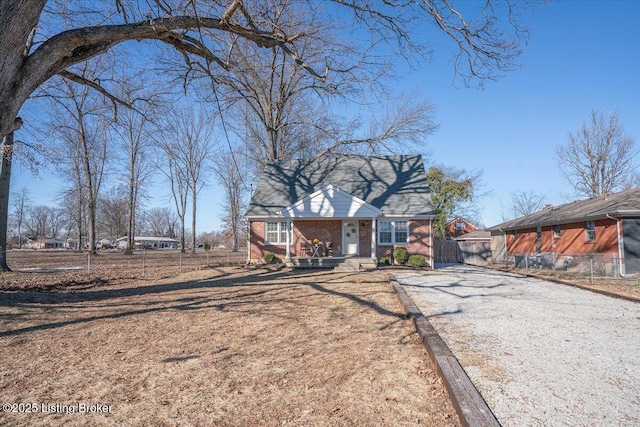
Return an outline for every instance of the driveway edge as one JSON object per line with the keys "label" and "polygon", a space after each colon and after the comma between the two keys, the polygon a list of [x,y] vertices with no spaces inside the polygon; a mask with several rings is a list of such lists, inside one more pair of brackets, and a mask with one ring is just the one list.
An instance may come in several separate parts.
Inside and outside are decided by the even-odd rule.
{"label": "driveway edge", "polygon": [[500,425],[488,406],[452,352],[423,314],[396,279],[391,275],[390,281],[404,307],[406,314],[411,317],[424,346],[436,368],[436,372],[442,379],[448,391],[457,414],[463,426],[472,427],[478,426],[495,427]]}
{"label": "driveway edge", "polygon": [[636,303],[640,303],[640,298],[611,291],[591,287],[567,281],[553,277],[537,275],[533,273],[525,272],[527,273],[515,272],[500,268],[495,269],[484,266],[475,266],[490,270],[495,270],[511,274],[516,274],[524,277],[537,279],[581,289],[613,298],[624,300]]}

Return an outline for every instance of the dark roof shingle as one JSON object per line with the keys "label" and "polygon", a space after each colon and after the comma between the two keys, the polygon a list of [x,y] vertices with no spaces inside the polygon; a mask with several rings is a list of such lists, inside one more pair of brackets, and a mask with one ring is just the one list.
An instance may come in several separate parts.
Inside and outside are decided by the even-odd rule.
{"label": "dark roof shingle", "polygon": [[360,156],[347,156],[327,157],[311,160],[302,160],[280,161],[270,164],[263,173],[245,215],[249,217],[274,217],[283,208],[331,184],[349,193],[382,210],[386,216],[433,216],[433,209],[422,157],[418,155],[395,155],[378,157]]}
{"label": "dark roof shingle", "polygon": [[597,197],[573,202],[544,209],[529,215],[514,219],[492,227],[488,230],[500,231],[539,226],[552,225],[588,220],[602,219],[609,215],[616,217],[625,216],[640,216],[640,189],[632,189],[612,194],[605,197]]}

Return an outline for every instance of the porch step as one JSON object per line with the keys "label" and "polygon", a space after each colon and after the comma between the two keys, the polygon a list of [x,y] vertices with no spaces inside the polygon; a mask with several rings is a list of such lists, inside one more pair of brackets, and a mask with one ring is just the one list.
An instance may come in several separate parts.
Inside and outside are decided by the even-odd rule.
{"label": "porch step", "polygon": [[339,264],[334,268],[334,272],[359,272],[360,270],[360,264],[361,263],[356,260],[345,260],[345,262]]}
{"label": "porch step", "polygon": [[296,257],[287,262],[287,266],[298,268],[332,268],[337,272],[356,272],[362,269],[374,269],[376,265],[375,261],[370,258],[338,257],[306,258],[298,258]]}
{"label": "porch step", "polygon": [[369,258],[357,258],[353,259],[345,259],[345,261],[337,265],[334,269],[335,272],[358,272],[362,269],[366,270],[370,269],[374,269],[376,266],[375,262]]}

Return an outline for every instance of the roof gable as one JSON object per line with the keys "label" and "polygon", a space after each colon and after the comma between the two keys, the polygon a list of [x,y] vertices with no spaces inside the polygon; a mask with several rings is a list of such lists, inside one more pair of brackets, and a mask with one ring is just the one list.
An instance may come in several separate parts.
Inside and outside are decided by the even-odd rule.
{"label": "roof gable", "polygon": [[269,164],[262,175],[245,215],[250,218],[280,216],[283,210],[330,185],[378,209],[386,216],[403,216],[407,217],[434,216],[433,208],[422,157],[418,155],[396,155],[379,157],[357,156],[335,156],[315,159],[280,161]]}
{"label": "roof gable", "polygon": [[284,217],[299,218],[324,218],[328,217],[337,218],[370,218],[380,216],[381,210],[354,196],[330,184],[309,195],[289,206],[283,209],[278,213]]}

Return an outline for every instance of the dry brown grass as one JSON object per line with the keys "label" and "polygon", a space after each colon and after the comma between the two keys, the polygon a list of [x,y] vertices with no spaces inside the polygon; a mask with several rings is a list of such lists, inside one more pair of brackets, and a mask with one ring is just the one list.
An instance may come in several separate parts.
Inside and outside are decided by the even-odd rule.
{"label": "dry brown grass", "polygon": [[69,405],[77,411],[79,403],[111,405],[108,414],[0,413],[0,425],[25,426],[41,425],[216,426],[274,426],[278,425],[345,426],[458,425],[458,420],[445,391],[384,273],[351,274],[310,271],[270,271],[226,267],[192,272],[175,278],[96,285],[59,292],[8,291],[0,292],[0,403],[28,403]]}

